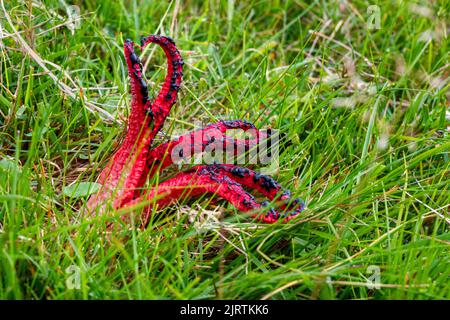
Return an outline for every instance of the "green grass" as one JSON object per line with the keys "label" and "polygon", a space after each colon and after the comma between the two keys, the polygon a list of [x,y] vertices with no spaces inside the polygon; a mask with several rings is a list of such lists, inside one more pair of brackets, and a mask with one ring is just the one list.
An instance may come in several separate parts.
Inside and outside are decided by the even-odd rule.
{"label": "green grass", "polygon": [[[412,1],[376,1],[381,12],[380,29],[368,29],[367,1],[274,1],[91,1],[76,1],[83,19],[73,34],[67,24],[67,14],[61,1],[3,1],[12,25],[0,9],[0,298],[5,299],[262,299],[450,299],[449,170],[449,49],[447,37],[450,1],[427,1],[428,11],[413,5]],[[273,127],[288,135],[293,143],[280,154],[280,169],[273,176],[308,203],[303,216],[286,224],[265,225],[253,223],[224,202],[211,202],[210,196],[161,211],[145,230],[131,228],[105,233],[105,219],[88,220],[79,213],[87,198],[68,196],[66,186],[93,181],[122,137],[130,99],[127,75],[122,50],[123,39],[156,33],[173,36],[186,62],[184,85],[164,129],[167,133],[191,130],[193,121],[213,122],[219,119],[245,118],[260,127]],[[153,92],[157,92],[165,71],[164,53],[152,45],[147,54],[147,77]],[[221,222],[208,221],[200,227],[189,222],[188,213],[207,216],[213,210],[224,212]],[[66,283],[74,266],[81,269],[80,289],[69,290]],[[380,269],[381,288],[369,288],[366,281],[373,273],[372,268]],[[68,94],[54,81],[82,89]],[[88,111],[92,103],[121,123],[109,119],[99,111]],[[31,50],[44,62],[53,77],[38,64]],[[119,223],[119,211],[113,221]]]}

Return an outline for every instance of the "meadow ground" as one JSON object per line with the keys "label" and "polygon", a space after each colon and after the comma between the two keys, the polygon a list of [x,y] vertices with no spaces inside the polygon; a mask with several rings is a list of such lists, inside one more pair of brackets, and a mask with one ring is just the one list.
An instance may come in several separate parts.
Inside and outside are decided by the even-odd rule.
{"label": "meadow ground", "polygon": [[[449,213],[449,52],[448,39],[450,1],[377,1],[374,7],[363,1],[235,1],[231,0],[191,1],[72,1],[40,0],[1,0],[0,17],[0,298],[18,299],[158,299],[441,299],[450,297]],[[87,219],[78,210],[86,203],[86,190],[122,138],[129,109],[130,95],[122,48],[125,37],[138,41],[141,35],[158,33],[173,36],[186,62],[180,96],[163,130],[167,133],[191,130],[193,121],[212,122],[222,119],[247,119],[262,128],[277,128],[292,142],[282,150],[274,177],[308,203],[306,212],[287,224],[263,225],[252,221],[224,202],[205,198],[178,204],[158,213],[145,230],[126,228],[105,234],[105,218]],[[165,73],[165,56],[155,45],[145,55],[146,73],[152,93],[157,92]],[[111,221],[120,221],[120,211]],[[193,218],[204,222],[190,223]]]}

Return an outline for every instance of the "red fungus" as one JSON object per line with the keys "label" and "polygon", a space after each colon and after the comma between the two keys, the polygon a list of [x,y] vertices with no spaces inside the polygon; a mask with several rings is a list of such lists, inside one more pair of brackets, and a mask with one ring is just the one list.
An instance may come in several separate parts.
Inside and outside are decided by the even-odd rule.
{"label": "red fungus", "polygon": [[[88,212],[104,213],[106,203],[111,203],[113,209],[131,206],[147,199],[157,199],[154,203],[160,208],[170,205],[174,200],[196,197],[206,193],[215,194],[228,201],[237,209],[244,212],[252,212],[252,216],[263,222],[272,223],[279,220],[288,221],[304,209],[304,202],[299,199],[292,200],[288,190],[283,191],[280,185],[270,177],[259,174],[249,169],[227,164],[200,165],[178,174],[141,194],[143,186],[147,178],[162,170],[173,163],[172,153],[177,151],[182,158],[185,149],[190,154],[202,152],[213,143],[232,143],[238,151],[241,146],[246,151],[255,146],[261,141],[261,132],[248,122],[240,120],[221,121],[184,135],[175,140],[152,147],[153,140],[162,127],[167,116],[176,101],[182,78],[183,60],[172,39],[164,36],[152,35],[141,39],[141,50],[150,43],[156,43],[162,47],[167,57],[167,73],[161,90],[153,102],[149,100],[147,84],[144,78],[142,65],[134,50],[134,42],[125,40],[124,51],[131,83],[132,102],[125,140],[119,149],[99,175],[98,182],[104,186],[97,194],[91,196],[87,204]],[[284,213],[268,207],[268,201],[258,203],[252,195],[243,188],[256,189],[269,200],[281,202],[279,207],[284,209]],[[226,135],[227,131],[235,129],[250,130],[253,135],[252,139],[235,139]],[[142,209],[144,224],[148,221],[152,210],[153,203]],[[200,139],[194,139],[194,135],[200,135]]]}

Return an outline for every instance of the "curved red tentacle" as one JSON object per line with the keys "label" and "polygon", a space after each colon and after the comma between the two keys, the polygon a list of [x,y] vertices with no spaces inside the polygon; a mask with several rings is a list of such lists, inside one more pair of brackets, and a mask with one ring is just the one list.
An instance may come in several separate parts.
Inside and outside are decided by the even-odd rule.
{"label": "curved red tentacle", "polygon": [[[229,178],[247,188],[256,190],[271,201],[279,197],[280,200],[286,200],[290,198],[290,192],[282,189],[281,185],[275,180],[269,176],[258,173],[250,169],[230,164],[218,164],[210,166],[210,170],[219,174],[228,176]],[[191,168],[188,172],[203,170],[208,166],[204,165],[199,165]]]}
{"label": "curved red tentacle", "polygon": [[148,99],[148,92],[146,83],[144,79],[142,65],[134,50],[134,43],[127,39],[124,44],[124,52],[131,81],[132,103],[126,137],[120,148],[112,157],[108,165],[100,173],[98,182],[104,186],[100,192],[90,198],[87,204],[88,211],[93,211],[106,200],[111,198],[114,189],[116,193],[112,207],[117,208],[130,201],[134,198],[136,188],[140,188],[141,176],[146,175],[147,169],[147,155],[152,142],[157,133],[161,128],[172,106],[175,102],[181,81],[183,63],[180,55],[173,41],[169,38],[161,36],[151,36],[143,39],[143,47],[152,42],[156,43],[162,47],[168,59],[168,71],[160,93],[151,105]]}
{"label": "curved red tentacle", "polygon": [[277,207],[284,209],[289,208],[289,210],[298,210],[303,211],[305,204],[300,198],[291,199],[291,191],[283,188],[281,186],[276,180],[271,177],[254,171],[250,169],[230,164],[216,164],[209,166],[202,165],[193,167],[187,172],[202,170],[206,169],[217,174],[227,176],[232,180],[249,189],[254,189],[266,197],[269,201],[281,201],[281,203],[277,203]]}
{"label": "curved red tentacle", "polygon": [[[281,213],[272,208],[268,208],[267,212],[263,213],[258,212],[269,204],[266,202],[258,203],[253,196],[243,189],[242,185],[231,179],[223,173],[212,170],[212,166],[204,166],[192,172],[182,172],[170,179],[161,183],[156,187],[151,188],[146,194],[126,204],[125,207],[133,206],[146,200],[155,199],[154,204],[160,209],[172,204],[174,200],[185,199],[201,196],[206,193],[214,194],[226,200],[234,206],[237,210],[244,212],[253,212],[251,216],[263,222],[270,223],[275,223],[281,219],[286,222],[294,217],[303,210],[303,203],[299,203],[295,209],[289,212]],[[154,205],[148,205],[142,211],[142,220],[148,222]]]}
{"label": "curved red tentacle", "polygon": [[151,109],[154,116],[154,122],[155,131],[158,132],[161,128],[172,107],[176,101],[178,92],[180,88],[183,74],[183,67],[184,63],[179,51],[176,47],[175,42],[169,37],[155,35],[151,35],[147,37],[142,37],[141,44],[142,49],[150,43],[156,43],[162,47],[168,60],[167,63],[167,74],[160,91],[151,106]]}
{"label": "curved red tentacle", "polygon": [[[210,124],[203,128],[185,134],[171,141],[163,143],[151,150],[148,155],[147,163],[151,171],[151,176],[157,171],[162,170],[175,162],[173,161],[183,159],[205,151],[210,146],[216,146],[226,150],[228,145],[232,146],[233,155],[237,156],[240,151],[247,151],[257,146],[261,135],[260,131],[255,128],[253,124],[239,120],[229,120],[225,121],[220,121],[215,124]],[[241,129],[250,133],[255,138],[249,139],[235,139],[226,135],[229,130],[234,130]]]}

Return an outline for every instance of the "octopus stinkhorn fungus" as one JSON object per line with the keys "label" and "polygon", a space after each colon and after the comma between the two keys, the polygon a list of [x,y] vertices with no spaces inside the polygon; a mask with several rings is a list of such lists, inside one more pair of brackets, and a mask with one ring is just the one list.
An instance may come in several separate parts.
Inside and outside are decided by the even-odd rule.
{"label": "octopus stinkhorn fungus", "polygon": [[[153,101],[150,100],[141,62],[134,50],[135,44],[129,40],[125,41],[124,52],[131,84],[132,101],[126,136],[123,143],[99,175],[98,182],[103,185],[102,189],[88,199],[87,208],[90,213],[104,213],[108,204],[117,209],[132,206],[146,200],[149,204],[141,210],[143,225],[147,224],[155,204],[159,210],[179,199],[186,199],[208,193],[217,195],[228,201],[237,209],[244,212],[250,212],[252,216],[263,222],[272,223],[280,220],[287,221],[291,219],[304,209],[304,202],[299,199],[291,199],[289,190],[285,190],[272,178],[255,172],[249,169],[227,164],[198,165],[185,172],[180,172],[173,177],[147,190],[142,190],[146,180],[173,163],[171,155],[175,148],[183,144],[188,146],[191,152],[203,152],[208,145],[214,142],[232,143],[236,146],[243,146],[245,150],[260,142],[260,132],[251,123],[240,120],[221,121],[179,137],[175,140],[153,146],[155,137],[162,127],[164,122],[176,100],[182,79],[184,62],[172,39],[164,36],[152,35],[141,39],[141,50],[150,43],[158,44],[163,49],[168,60],[166,77],[159,93]],[[227,131],[236,129],[251,130],[255,133],[253,139],[249,140],[232,138],[226,135]],[[269,207],[269,201],[257,202],[254,196],[243,188],[255,189],[270,201],[279,201],[281,212]],[[200,135],[201,139],[192,139],[194,135]],[[183,153],[184,148],[178,152]]]}

